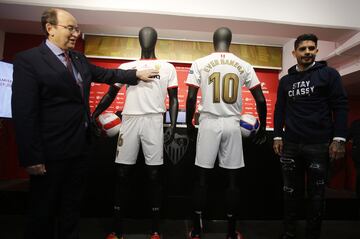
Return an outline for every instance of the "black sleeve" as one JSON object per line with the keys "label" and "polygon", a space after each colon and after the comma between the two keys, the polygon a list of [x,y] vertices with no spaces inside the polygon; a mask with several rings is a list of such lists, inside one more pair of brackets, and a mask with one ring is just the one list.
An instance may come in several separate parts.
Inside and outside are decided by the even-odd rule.
{"label": "black sleeve", "polygon": [[12,87],[12,98],[11,102],[12,112],[12,116],[15,127],[16,136],[16,140],[18,147],[20,165],[24,167],[45,163],[45,160],[43,154],[43,147],[40,132],[40,122],[39,118],[40,110],[40,98],[39,93],[40,87],[37,78],[34,74],[34,70],[31,63],[30,57],[25,57],[21,55],[17,55],[14,62],[13,80]]}
{"label": "black sleeve", "polygon": [[348,108],[348,104],[347,95],[342,83],[341,77],[339,73],[333,68],[329,68],[330,75],[329,94],[330,106],[332,110],[333,114],[334,122],[334,137],[340,137],[347,138],[347,126]]}
{"label": "black sleeve", "polygon": [[82,60],[86,62],[86,63],[90,69],[91,77],[91,81],[100,83],[104,83],[109,84],[111,85],[115,83],[119,83],[131,85],[135,85],[138,84],[138,80],[136,76],[136,70],[111,69],[108,69],[100,67],[90,63],[86,58],[86,57],[82,55]]}

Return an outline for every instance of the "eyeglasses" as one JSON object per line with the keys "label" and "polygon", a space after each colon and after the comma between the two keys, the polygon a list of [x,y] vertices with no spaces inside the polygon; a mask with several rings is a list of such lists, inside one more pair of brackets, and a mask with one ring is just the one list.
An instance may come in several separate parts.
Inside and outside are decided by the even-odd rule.
{"label": "eyeglasses", "polygon": [[304,47],[300,47],[299,46],[298,51],[302,52],[306,50],[307,48],[309,51],[313,51],[317,48],[314,46],[308,46],[310,47],[302,46]]}
{"label": "eyeglasses", "polygon": [[70,25],[66,26],[58,24],[54,25],[56,26],[60,26],[66,29],[71,33],[77,32],[75,33],[80,33],[80,29],[79,27],[75,27]]}

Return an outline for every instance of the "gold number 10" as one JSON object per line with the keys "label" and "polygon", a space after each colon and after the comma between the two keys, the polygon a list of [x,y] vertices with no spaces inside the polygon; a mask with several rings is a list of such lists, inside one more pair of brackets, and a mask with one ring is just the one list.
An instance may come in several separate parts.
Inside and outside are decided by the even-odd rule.
{"label": "gold number 10", "polygon": [[[230,104],[236,103],[239,84],[239,78],[236,74],[232,73],[226,73],[222,78],[222,99],[225,103]],[[213,72],[209,77],[209,82],[208,84],[214,83],[213,87],[214,91],[213,96],[213,103],[220,103],[220,72]]]}

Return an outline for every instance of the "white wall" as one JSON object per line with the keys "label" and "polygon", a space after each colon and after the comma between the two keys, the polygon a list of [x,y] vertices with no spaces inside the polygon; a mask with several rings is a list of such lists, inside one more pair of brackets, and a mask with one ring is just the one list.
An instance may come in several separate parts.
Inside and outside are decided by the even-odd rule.
{"label": "white wall", "polygon": [[5,37],[5,32],[1,31],[0,32],[0,60],[4,59],[3,58],[4,45]]}
{"label": "white wall", "polygon": [[295,64],[296,64],[296,60],[292,55],[292,51],[294,48],[294,43],[295,39],[292,39],[283,45],[282,60],[282,65],[283,69],[280,73],[279,75],[279,79],[288,73],[288,69]]}
{"label": "white wall", "polygon": [[[354,61],[347,62],[336,68],[339,72],[341,76],[347,75],[358,71],[360,72],[360,58],[356,59],[352,60]],[[360,82],[360,80],[358,77],[357,82]]]}
{"label": "white wall", "polygon": [[257,0],[250,1],[246,0],[224,0],[220,1],[198,0],[197,1],[191,0],[174,1],[164,0],[134,0],[130,1],[108,0],[97,1],[81,0],[21,0],[4,0],[3,3],[15,3],[28,5],[47,6],[51,6],[94,10],[98,11],[105,10],[156,13],[161,13],[173,15],[207,17],[268,22],[295,24],[311,26],[315,26],[334,27],[360,29],[360,13],[359,15],[360,4],[360,0],[347,0],[343,1],[335,0],[305,0],[294,2],[290,2],[287,0],[273,0],[271,1]]}
{"label": "white wall", "polygon": [[[282,72],[280,72],[279,76],[280,78],[285,75],[287,74],[289,68],[297,63],[295,58],[293,57],[292,52],[294,48],[294,45],[295,39],[293,39],[284,44],[283,49],[282,58],[283,64],[283,68]],[[322,60],[335,50],[335,46],[336,46],[335,42],[323,41],[319,40],[318,43],[318,47],[319,51],[317,55],[316,60]]]}

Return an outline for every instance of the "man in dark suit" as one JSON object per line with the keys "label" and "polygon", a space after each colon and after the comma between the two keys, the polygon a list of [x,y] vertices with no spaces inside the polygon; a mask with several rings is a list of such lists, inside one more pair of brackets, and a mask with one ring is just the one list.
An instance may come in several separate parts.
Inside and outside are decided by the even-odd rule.
{"label": "man in dark suit", "polygon": [[132,85],[137,84],[138,80],[149,81],[159,73],[154,70],[112,70],[100,68],[89,63],[83,54],[73,51],[76,41],[80,34],[76,19],[68,12],[61,9],[48,9],[43,14],[41,20],[42,26],[47,38],[45,42],[37,47],[18,54],[14,63],[12,106],[12,110],[19,152],[20,163],[30,175],[30,193],[29,216],[25,238],[47,239],[54,238],[55,217],[58,216],[57,238],[66,239],[74,239],[79,238],[78,223],[80,216],[80,204],[85,185],[85,180],[89,164],[87,155],[90,143],[91,131],[88,101],[91,81],[112,84],[117,82]]}

